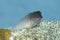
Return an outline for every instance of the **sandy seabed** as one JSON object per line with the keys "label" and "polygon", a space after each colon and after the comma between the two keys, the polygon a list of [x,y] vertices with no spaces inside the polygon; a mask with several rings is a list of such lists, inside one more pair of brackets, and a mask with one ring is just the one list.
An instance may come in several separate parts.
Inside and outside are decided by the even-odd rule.
{"label": "sandy seabed", "polygon": [[[24,29],[20,30],[12,31],[12,35],[13,35],[11,39],[11,40],[60,40],[60,21],[50,20],[45,20],[35,26],[35,28],[28,29]],[[13,38],[14,38],[15,39],[13,39]]]}

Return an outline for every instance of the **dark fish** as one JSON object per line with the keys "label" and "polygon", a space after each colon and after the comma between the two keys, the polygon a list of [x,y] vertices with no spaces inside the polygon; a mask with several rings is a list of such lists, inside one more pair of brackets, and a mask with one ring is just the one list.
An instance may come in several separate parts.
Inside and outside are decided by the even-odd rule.
{"label": "dark fish", "polygon": [[34,11],[36,12],[32,12],[25,16],[18,24],[14,26],[14,29],[18,29],[16,30],[26,28],[30,28],[34,26],[40,21],[41,21],[42,17],[41,12],[39,11]]}

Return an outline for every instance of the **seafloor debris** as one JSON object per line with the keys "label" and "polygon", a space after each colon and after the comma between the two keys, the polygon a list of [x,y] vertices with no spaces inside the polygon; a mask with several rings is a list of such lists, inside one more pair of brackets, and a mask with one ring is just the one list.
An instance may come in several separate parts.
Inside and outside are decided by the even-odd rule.
{"label": "seafloor debris", "polygon": [[60,40],[60,21],[56,21],[51,20],[47,21],[43,21],[39,24],[36,25],[37,27],[29,29],[23,29],[24,31],[22,33],[22,30],[20,31],[14,31],[14,33],[17,32],[18,35],[15,36],[15,40],[19,39],[20,40]]}
{"label": "seafloor debris", "polygon": [[11,35],[11,31],[7,29],[0,29],[0,40],[9,40],[9,39]]}

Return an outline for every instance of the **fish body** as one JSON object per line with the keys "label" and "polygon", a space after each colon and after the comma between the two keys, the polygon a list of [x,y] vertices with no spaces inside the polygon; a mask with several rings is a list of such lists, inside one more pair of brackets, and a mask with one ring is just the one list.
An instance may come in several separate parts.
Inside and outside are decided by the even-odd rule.
{"label": "fish body", "polygon": [[26,28],[30,28],[34,26],[40,21],[41,21],[42,17],[41,12],[39,11],[34,11],[36,12],[32,12],[27,15],[16,25],[14,27],[15,30]]}

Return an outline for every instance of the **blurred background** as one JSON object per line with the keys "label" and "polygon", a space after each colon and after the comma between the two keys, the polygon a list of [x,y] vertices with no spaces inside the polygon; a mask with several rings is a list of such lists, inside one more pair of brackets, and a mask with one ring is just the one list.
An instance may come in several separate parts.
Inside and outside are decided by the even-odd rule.
{"label": "blurred background", "polygon": [[43,18],[43,20],[60,20],[60,0],[0,0],[0,28],[5,28],[12,27],[16,24],[25,16],[29,13],[36,11],[41,11]]}

